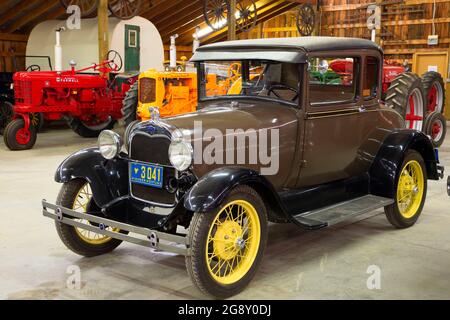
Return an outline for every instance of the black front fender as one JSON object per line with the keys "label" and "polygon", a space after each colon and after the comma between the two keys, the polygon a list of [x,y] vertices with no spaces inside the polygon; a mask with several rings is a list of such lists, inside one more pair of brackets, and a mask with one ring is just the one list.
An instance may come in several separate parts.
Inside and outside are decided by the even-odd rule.
{"label": "black front fender", "polygon": [[55,175],[55,181],[59,183],[66,183],[75,179],[84,179],[90,183],[94,198],[98,206],[103,207],[115,199],[124,196],[128,194],[128,162],[119,158],[111,160],[106,160],[102,156],[97,148],[90,148],[81,150],[70,156],[59,166]]}
{"label": "black front fender", "polygon": [[424,133],[413,130],[400,130],[394,132],[387,136],[380,149],[374,161],[370,170],[370,190],[372,194],[392,198],[395,196],[397,178],[400,173],[401,166],[404,160],[407,151],[412,149],[420,153],[424,159],[427,171],[428,179],[435,180],[439,180],[439,174],[437,168],[438,161],[432,144],[430,140]]}
{"label": "black front fender", "polygon": [[231,190],[239,185],[247,185],[255,189],[267,203],[266,204],[275,209],[274,211],[278,214],[280,219],[285,220],[289,219],[276,191],[268,180],[257,172],[249,169],[237,167],[227,167],[215,170],[202,177],[191,189],[186,195],[184,205],[187,211],[204,213],[209,212],[219,207]]}

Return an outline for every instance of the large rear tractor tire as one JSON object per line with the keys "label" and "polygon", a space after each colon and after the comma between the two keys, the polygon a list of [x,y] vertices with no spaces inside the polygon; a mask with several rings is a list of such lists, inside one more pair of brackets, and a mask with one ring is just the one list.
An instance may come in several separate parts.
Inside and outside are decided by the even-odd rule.
{"label": "large rear tractor tire", "polygon": [[425,93],[427,104],[426,103],[428,112],[432,112],[435,111],[439,113],[444,113],[445,99],[445,86],[444,81],[442,77],[438,72],[431,71],[422,75],[422,81]]}
{"label": "large rear tractor tire", "polygon": [[6,101],[1,101],[0,104],[0,135],[3,135],[4,132],[6,127],[11,121],[13,119],[14,111],[13,106],[10,102]]}
{"label": "large rear tractor tire", "polygon": [[36,142],[37,136],[37,132],[35,127],[31,126],[28,132],[25,129],[25,121],[22,119],[14,119],[7,125],[4,131],[4,141],[6,146],[12,151],[19,151],[28,150],[33,148]]}
{"label": "large rear tractor tire", "polygon": [[111,116],[108,120],[103,123],[98,124],[94,125],[87,124],[79,119],[72,118],[69,122],[69,126],[70,126],[72,130],[80,136],[86,138],[95,138],[99,136],[102,131],[107,130],[112,130],[116,122]]}
{"label": "large rear tractor tire", "polygon": [[434,147],[438,148],[444,143],[446,136],[447,126],[446,119],[443,114],[436,111],[428,114],[428,115],[425,121],[424,128],[424,133],[432,138],[432,142]]}
{"label": "large rear tractor tire", "polygon": [[127,92],[123,101],[123,109],[122,107],[123,120],[125,124],[125,126],[129,126],[132,122],[137,120],[138,95],[138,82],[135,82],[130,88],[128,92]]}
{"label": "large rear tractor tire", "polygon": [[406,128],[413,129],[420,131],[423,129],[424,120],[426,112],[426,100],[421,78],[415,74],[408,72],[406,72],[397,77],[391,84],[386,95],[386,103],[388,107],[390,107],[399,113],[405,120]]}

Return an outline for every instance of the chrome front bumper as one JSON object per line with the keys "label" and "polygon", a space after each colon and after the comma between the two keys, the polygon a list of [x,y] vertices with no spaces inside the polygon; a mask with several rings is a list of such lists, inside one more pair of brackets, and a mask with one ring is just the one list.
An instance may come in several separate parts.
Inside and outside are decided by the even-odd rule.
{"label": "chrome front bumper", "polygon": [[[188,241],[186,236],[175,235],[161,232],[149,229],[119,222],[83,213],[78,212],[49,203],[45,200],[42,201],[43,211],[43,215],[56,221],[62,223],[110,237],[116,239],[159,250],[169,252],[186,256],[190,255],[190,251]],[[132,236],[108,230],[108,226],[114,228],[145,237]],[[87,224],[73,219],[89,221],[91,223]]]}

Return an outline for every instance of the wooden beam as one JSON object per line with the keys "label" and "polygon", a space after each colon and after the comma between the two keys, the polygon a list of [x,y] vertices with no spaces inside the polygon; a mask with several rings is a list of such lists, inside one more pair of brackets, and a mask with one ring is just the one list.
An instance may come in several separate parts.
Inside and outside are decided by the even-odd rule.
{"label": "wooden beam", "polygon": [[28,35],[16,34],[10,34],[0,33],[0,41],[6,41],[23,42],[27,42],[28,40]]}
{"label": "wooden beam", "polygon": [[98,3],[98,39],[99,59],[99,63],[106,59],[107,54],[109,50],[109,37],[108,14],[108,0],[99,0]]}
{"label": "wooden beam", "polygon": [[30,12],[22,18],[17,20],[7,28],[6,28],[5,32],[8,33],[12,33],[19,29],[21,27],[34,20],[45,13],[53,8],[57,5],[60,6],[60,3],[51,1],[49,2],[46,1],[41,5]]}
{"label": "wooden beam", "polygon": [[5,11],[4,13],[0,15],[0,25],[4,25],[8,22],[15,18],[17,15],[21,14],[25,10],[31,5],[33,5],[36,3],[33,1],[21,1],[13,7],[6,10]]}
{"label": "wooden beam", "polygon": [[[375,0],[371,3],[361,4],[348,4],[340,5],[332,4],[334,5],[321,6],[321,10],[324,12],[343,11],[361,10],[366,9],[370,4],[375,4]],[[407,6],[425,4],[433,4],[434,2],[439,3],[449,3],[450,0],[404,0],[400,3],[392,1],[388,1],[384,0],[386,1],[382,1],[382,5],[386,6],[391,5],[396,5],[400,4],[403,6]]]}
{"label": "wooden beam", "polygon": [[[383,25],[384,26],[388,26],[411,25],[431,24],[433,19],[415,19],[414,20],[410,20],[388,21],[382,21]],[[325,27],[325,29],[336,29],[359,28],[367,28],[367,23],[355,23],[353,24],[345,24],[333,25]],[[434,21],[435,24],[446,23],[450,23],[450,18],[436,18]]]}
{"label": "wooden beam", "polygon": [[228,13],[228,23],[227,38],[229,41],[236,40],[236,18],[235,14],[236,10],[236,0],[229,0],[229,3],[230,9]]}

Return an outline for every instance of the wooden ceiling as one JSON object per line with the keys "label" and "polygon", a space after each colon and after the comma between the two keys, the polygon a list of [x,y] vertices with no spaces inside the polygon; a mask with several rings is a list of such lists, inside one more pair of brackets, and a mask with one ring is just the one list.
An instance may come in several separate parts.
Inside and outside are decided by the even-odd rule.
{"label": "wooden ceiling", "polygon": [[[153,22],[161,34],[164,43],[168,43],[172,34],[179,34],[178,44],[183,45],[190,45],[193,39],[193,35],[197,26],[206,27],[203,15],[203,0],[144,0],[145,5],[142,9],[141,16],[146,18]],[[54,19],[64,19],[67,15],[59,0],[0,0],[0,33],[7,34],[14,34],[15,36],[28,35],[35,26],[42,21]],[[293,1],[277,0],[255,0],[258,11],[258,22],[264,22],[295,7],[301,2],[307,2],[300,0]],[[212,42],[226,39],[227,31],[226,27],[221,30],[213,33],[202,39],[202,43]]]}

